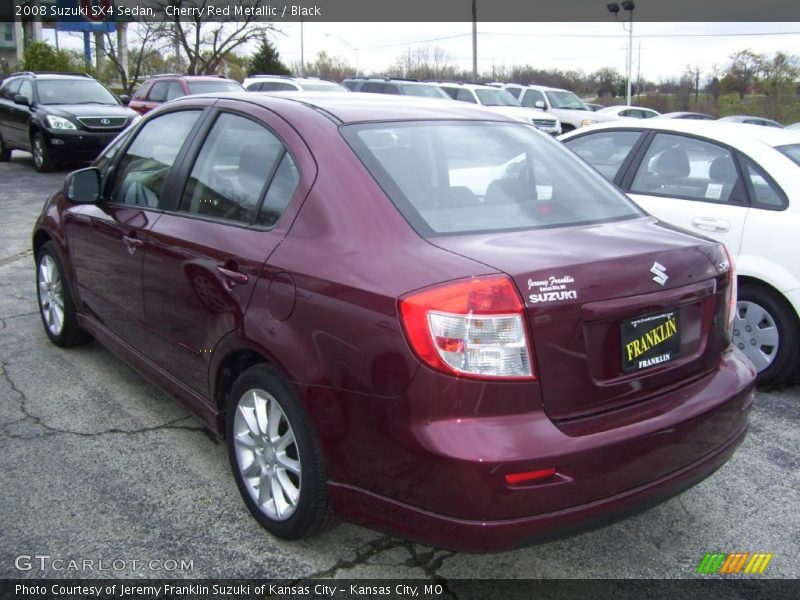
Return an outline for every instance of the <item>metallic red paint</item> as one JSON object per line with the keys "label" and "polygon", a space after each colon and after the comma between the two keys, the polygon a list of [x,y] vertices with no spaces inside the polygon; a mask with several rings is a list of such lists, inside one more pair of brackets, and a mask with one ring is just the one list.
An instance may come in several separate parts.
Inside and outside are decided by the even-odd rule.
{"label": "metallic red paint", "polygon": [[[332,503],[340,515],[430,544],[479,552],[506,549],[535,538],[567,532],[674,495],[722,466],[746,434],[756,372],[724,339],[726,278],[714,269],[723,254],[717,245],[665,227],[648,217],[611,223],[523,232],[422,239],[405,221],[345,143],[338,129],[343,121],[399,119],[500,119],[464,104],[335,95],[286,97],[243,94],[182,99],[157,110],[156,115],[183,106],[209,106],[250,114],[273,129],[296,159],[302,179],[282,219],[269,232],[167,212],[110,205],[72,205],[58,192],[47,202],[34,230],[35,250],[47,239],[55,240],[80,312],[80,323],[102,342],[221,433],[231,368],[254,357],[273,364],[300,400],[323,449]],[[570,275],[578,297],[561,303],[526,305],[538,380],[494,381],[456,377],[422,366],[405,339],[397,308],[398,299],[413,291],[461,278],[505,274],[511,276],[525,299],[531,278]],[[622,374],[618,365],[619,321],[678,304],[685,309],[684,354],[675,362],[638,373]],[[505,475],[554,467],[553,478],[509,486]],[[662,290],[649,279],[653,260],[669,265],[670,281]],[[247,275],[246,284],[232,280],[229,271]]]}

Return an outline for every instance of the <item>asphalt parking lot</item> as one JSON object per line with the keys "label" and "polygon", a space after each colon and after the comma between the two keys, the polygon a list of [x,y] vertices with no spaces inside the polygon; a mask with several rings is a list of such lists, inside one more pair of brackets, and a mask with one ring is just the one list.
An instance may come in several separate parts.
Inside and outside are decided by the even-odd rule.
{"label": "asphalt parking lot", "polygon": [[[47,341],[36,308],[33,259],[30,250],[30,231],[46,197],[61,184],[65,172],[37,175],[27,154],[16,152],[11,163],[0,163],[0,492],[0,578],[80,576],[282,578],[318,577],[477,578],[693,578],[704,553],[745,551],[775,554],[765,574],[774,578],[800,578],[800,385],[758,394],[750,434],[733,459],[709,479],[680,496],[633,518],[571,538],[491,556],[447,552],[415,544],[347,523],[309,542],[289,543],[273,539],[255,523],[240,500],[224,449],[192,416],[96,342],[74,350],[61,350]],[[55,570],[52,560],[93,560],[94,571]],[[107,562],[124,568],[98,571],[99,559]],[[47,555],[50,560],[19,561],[18,556]]]}

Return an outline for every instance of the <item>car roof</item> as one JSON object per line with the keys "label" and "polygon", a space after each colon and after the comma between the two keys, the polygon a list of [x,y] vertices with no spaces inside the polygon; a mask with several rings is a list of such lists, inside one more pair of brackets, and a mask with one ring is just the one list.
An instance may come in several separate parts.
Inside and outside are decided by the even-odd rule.
{"label": "car roof", "polygon": [[497,90],[502,89],[495,86],[480,84],[458,82],[448,81],[431,81],[425,83],[430,83],[439,86],[444,86],[459,87],[469,89],[486,89]]}
{"label": "car roof", "polygon": [[479,106],[463,102],[447,101],[437,98],[429,98],[370,93],[328,92],[276,92],[268,94],[255,94],[251,92],[223,93],[195,95],[170,101],[170,106],[186,101],[208,98],[239,100],[262,106],[281,115],[283,107],[288,110],[303,106],[309,109],[321,111],[328,114],[343,123],[412,120],[478,120],[520,123],[514,119]]}
{"label": "car roof", "polygon": [[717,140],[736,147],[743,138],[754,140],[763,144],[774,147],[800,143],[800,136],[795,132],[742,123],[699,120],[664,119],[660,120],[648,119],[634,122],[628,121],[614,121],[606,123],[599,123],[586,128],[582,128],[565,135],[564,139],[570,138],[585,132],[609,129],[638,129],[693,134]]}

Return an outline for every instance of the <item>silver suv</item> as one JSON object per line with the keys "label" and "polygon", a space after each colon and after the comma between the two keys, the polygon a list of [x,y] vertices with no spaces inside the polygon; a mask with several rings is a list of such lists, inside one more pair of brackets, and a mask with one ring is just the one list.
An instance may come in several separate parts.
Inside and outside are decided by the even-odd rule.
{"label": "silver suv", "polygon": [[349,90],[334,82],[314,77],[293,77],[278,75],[254,75],[245,79],[242,86],[248,91],[267,91],[271,92],[280,91],[308,91],[345,92]]}

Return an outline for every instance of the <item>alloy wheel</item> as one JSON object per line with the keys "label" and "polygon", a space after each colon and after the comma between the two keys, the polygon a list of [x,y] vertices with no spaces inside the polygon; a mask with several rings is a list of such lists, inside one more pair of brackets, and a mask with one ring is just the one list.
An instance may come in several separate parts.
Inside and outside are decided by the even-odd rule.
{"label": "alloy wheel", "polygon": [[50,333],[56,337],[60,335],[64,325],[64,302],[63,287],[58,268],[54,259],[48,254],[43,254],[39,264],[38,275],[38,290],[39,304],[43,319]]}
{"label": "alloy wheel", "polygon": [[252,500],[265,515],[273,520],[284,521],[294,514],[300,498],[302,469],[297,440],[283,408],[272,395],[262,389],[251,389],[243,394],[236,407],[233,428],[233,438],[237,465],[246,488]]}
{"label": "alloy wheel", "polygon": [[37,136],[34,140],[32,152],[35,164],[37,169],[41,169],[44,163],[44,149],[40,138]]}

